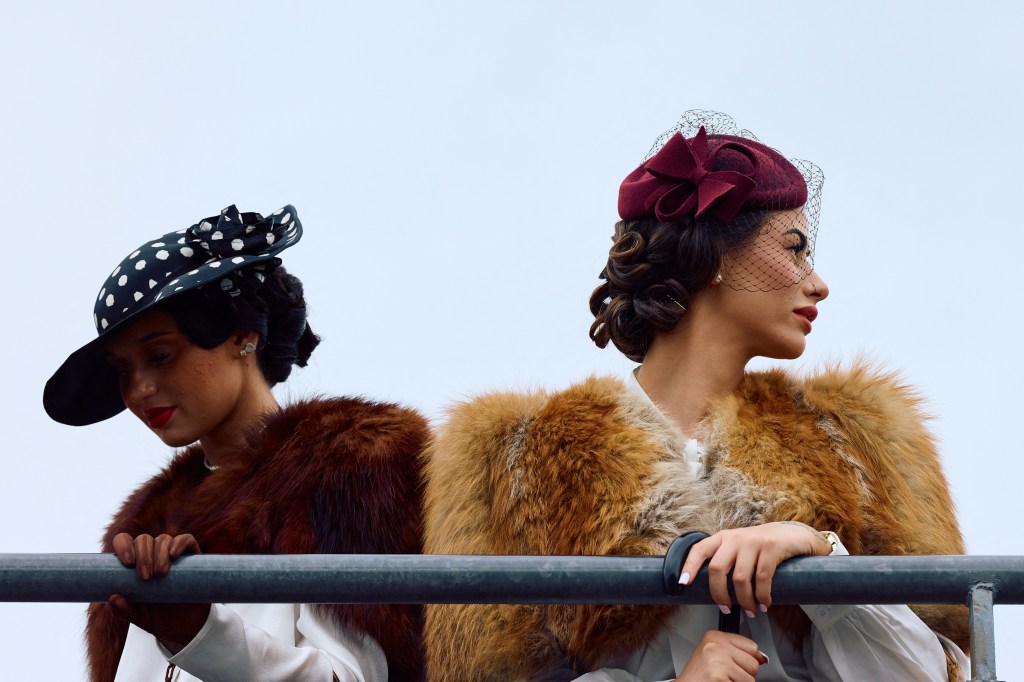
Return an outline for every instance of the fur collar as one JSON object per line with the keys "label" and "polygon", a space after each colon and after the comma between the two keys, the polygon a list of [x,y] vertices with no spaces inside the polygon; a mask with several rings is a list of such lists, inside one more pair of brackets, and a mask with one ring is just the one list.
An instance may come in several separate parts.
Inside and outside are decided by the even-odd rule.
{"label": "fur collar", "polygon": [[[250,437],[240,464],[223,466],[211,472],[205,468],[202,448],[195,445],[177,454],[164,470],[128,497],[104,535],[103,551],[112,551],[111,539],[119,532],[159,534],[193,533],[204,553],[416,553],[420,551],[419,480],[418,455],[428,434],[426,422],[417,412],[394,405],[344,398],[301,401],[268,418],[263,428]],[[420,608],[415,606],[357,605],[323,605],[329,621],[369,633],[379,642],[388,658],[391,680],[416,680],[421,678]],[[105,604],[90,606],[87,633],[91,680],[113,680],[129,624],[113,616]]]}
{"label": "fur collar", "polygon": [[[426,453],[425,551],[434,553],[582,554],[659,555],[682,532],[695,529],[711,531],[791,518],[838,533],[853,554],[958,554],[963,546],[946,483],[916,395],[893,376],[862,365],[846,370],[830,368],[804,378],[777,371],[749,373],[735,393],[713,405],[701,429],[706,450],[704,475],[695,480],[682,454],[686,442],[656,407],[614,378],[592,378],[560,392],[492,393],[454,407]],[[597,665],[607,656],[631,653],[653,637],[664,624],[671,606],[437,605],[427,607],[428,669],[432,680],[519,678],[556,665],[566,657]],[[961,644],[966,644],[966,611],[961,607],[929,606],[917,610],[933,628]],[[797,607],[775,609],[773,616],[796,639],[810,626]]]}

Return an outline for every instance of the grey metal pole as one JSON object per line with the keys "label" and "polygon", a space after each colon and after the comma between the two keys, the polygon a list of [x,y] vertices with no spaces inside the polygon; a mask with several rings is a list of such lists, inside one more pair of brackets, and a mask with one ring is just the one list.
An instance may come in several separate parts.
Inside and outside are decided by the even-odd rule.
{"label": "grey metal pole", "polygon": [[[165,578],[144,583],[109,554],[0,554],[0,601],[71,602],[105,601],[113,592],[139,602],[333,603],[711,603],[705,569],[681,596],[666,595],[662,587],[663,557],[467,556],[429,555],[200,555],[181,558]],[[1000,604],[1024,604],[1024,557],[939,556],[857,557],[800,557],[781,564],[772,583],[774,604],[962,603],[977,583],[993,584]]]}
{"label": "grey metal pole", "polygon": [[971,586],[968,596],[968,603],[970,614],[970,630],[972,682],[985,682],[998,681],[996,670],[993,606],[994,602],[994,586],[990,583],[978,583]]}

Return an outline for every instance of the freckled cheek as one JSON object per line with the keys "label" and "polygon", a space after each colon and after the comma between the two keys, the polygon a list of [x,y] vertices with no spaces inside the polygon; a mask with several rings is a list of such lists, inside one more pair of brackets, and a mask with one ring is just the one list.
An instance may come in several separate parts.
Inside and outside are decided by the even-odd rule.
{"label": "freckled cheek", "polygon": [[224,393],[227,388],[228,374],[217,362],[208,361],[195,364],[190,381],[190,392],[203,398],[203,402],[208,404],[212,401],[217,401]]}

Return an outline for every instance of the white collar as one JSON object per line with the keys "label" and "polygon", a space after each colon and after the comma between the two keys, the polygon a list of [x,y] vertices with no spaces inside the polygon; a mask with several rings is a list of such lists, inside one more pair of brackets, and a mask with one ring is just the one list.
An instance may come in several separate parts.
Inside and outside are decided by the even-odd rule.
{"label": "white collar", "polygon": [[[636,377],[639,367],[638,367],[629,372],[628,376],[625,380],[626,387],[638,398],[657,410],[664,415],[664,411],[653,401],[643,388]],[[699,441],[689,437],[686,441],[683,452],[688,462],[699,467],[703,467],[703,457],[705,450],[704,445]]]}

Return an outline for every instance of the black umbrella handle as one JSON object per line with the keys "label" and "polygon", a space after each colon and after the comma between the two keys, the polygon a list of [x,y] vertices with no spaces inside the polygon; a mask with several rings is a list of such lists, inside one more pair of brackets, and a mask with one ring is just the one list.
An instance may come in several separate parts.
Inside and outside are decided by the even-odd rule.
{"label": "black umbrella handle", "polygon": [[[663,567],[663,589],[666,594],[673,595],[682,595],[686,586],[679,584],[678,580],[682,567],[691,548],[702,539],[709,537],[707,533],[699,531],[691,531],[675,539],[665,555]],[[719,630],[731,633],[738,633],[740,620],[738,609],[734,608],[730,614],[721,613],[719,620]]]}
{"label": "black umbrella handle", "polygon": [[738,634],[739,632],[740,618],[739,610],[735,606],[729,614],[721,613],[719,617],[719,630],[723,632]]}

